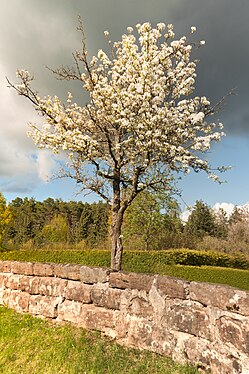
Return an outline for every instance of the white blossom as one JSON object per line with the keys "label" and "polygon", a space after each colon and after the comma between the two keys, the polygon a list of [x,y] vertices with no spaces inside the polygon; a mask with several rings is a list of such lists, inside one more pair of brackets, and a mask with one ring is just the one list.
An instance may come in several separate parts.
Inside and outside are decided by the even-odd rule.
{"label": "white blossom", "polygon": [[205,116],[203,112],[199,112],[191,115],[192,123],[195,124],[203,120]]}
{"label": "white blossom", "polygon": [[210,105],[210,101],[204,96],[202,97],[201,98],[201,103],[205,106],[209,106]]}
{"label": "white blossom", "polygon": [[18,84],[14,86],[17,88],[15,89],[22,91],[24,91],[26,88],[25,84]]}
{"label": "white blossom", "polygon": [[137,93],[142,93],[143,91],[143,87],[139,82],[136,86],[136,89]]}
{"label": "white blossom", "polygon": [[166,25],[163,23],[158,23],[157,26],[158,30],[162,31],[163,30],[165,29]]}
{"label": "white blossom", "polygon": [[[131,196],[140,188],[145,188],[153,183],[160,186],[168,183],[169,173],[179,171],[188,173],[190,169],[206,171],[212,179],[216,179],[208,162],[202,160],[201,154],[209,150],[213,142],[219,141],[224,134],[220,131],[223,125],[210,122],[207,116],[211,104],[207,98],[193,95],[196,76],[196,62],[191,60],[192,47],[185,36],[175,40],[173,24],[158,23],[155,29],[148,22],[136,25],[139,38],[134,37],[132,27],[127,28],[128,34],[123,35],[121,41],[113,43],[112,54],[99,49],[97,56],[93,56],[80,78],[84,88],[90,95],[90,102],[85,107],[72,102],[72,96],[69,92],[66,106],[56,97],[49,96],[42,98],[35,96],[37,110],[46,121],[43,127],[32,126],[29,135],[39,147],[50,148],[56,153],[63,151],[67,153],[78,173],[83,173],[83,165],[96,166],[97,184],[90,184],[90,187],[98,192],[112,181],[114,170],[118,168],[125,194]],[[24,68],[16,73],[21,82],[16,88],[19,94],[26,95],[32,78]],[[166,34],[162,36],[161,31],[166,28]],[[195,32],[196,28],[192,25],[191,32]],[[105,37],[110,34],[105,30]]]}

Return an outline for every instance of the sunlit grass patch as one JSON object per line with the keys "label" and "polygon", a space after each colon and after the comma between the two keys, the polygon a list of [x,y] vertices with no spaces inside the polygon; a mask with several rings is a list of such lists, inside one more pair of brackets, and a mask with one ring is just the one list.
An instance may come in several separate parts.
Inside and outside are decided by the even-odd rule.
{"label": "sunlit grass patch", "polygon": [[4,307],[0,307],[0,373],[7,374],[79,374],[125,373],[136,374],[166,373],[173,374],[197,374],[197,369],[192,367],[179,365],[168,358],[149,352],[125,348],[102,336],[97,332],[90,332],[80,328],[67,324],[61,326],[27,315],[19,314]]}

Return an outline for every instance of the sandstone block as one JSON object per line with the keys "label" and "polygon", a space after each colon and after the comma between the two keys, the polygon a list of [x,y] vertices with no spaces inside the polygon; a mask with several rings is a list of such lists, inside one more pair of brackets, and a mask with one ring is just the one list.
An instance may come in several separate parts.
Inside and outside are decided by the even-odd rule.
{"label": "sandstone block", "polygon": [[33,263],[29,262],[19,262],[13,261],[11,264],[11,272],[15,274],[32,275],[33,275]]}
{"label": "sandstone block", "polygon": [[34,295],[39,294],[39,291],[41,279],[40,277],[30,277],[29,281],[30,285],[30,291],[29,289],[30,294]]}
{"label": "sandstone block", "polygon": [[4,287],[5,282],[7,278],[6,277],[3,272],[2,275],[0,272],[0,288]]}
{"label": "sandstone block", "polygon": [[127,340],[127,344],[135,346],[141,349],[147,349],[151,351],[166,355],[171,357],[171,355],[176,343],[175,339],[172,333],[169,331],[161,328],[152,321],[142,318],[136,317],[138,318],[132,318],[130,322],[130,326],[128,332]]}
{"label": "sandstone block", "polygon": [[173,277],[165,276],[158,276],[157,279],[157,288],[160,292],[162,294],[169,298],[175,298],[186,299],[187,296],[186,291],[187,286],[188,288],[189,282],[179,279]]}
{"label": "sandstone block", "polygon": [[210,305],[221,308],[222,309],[226,305],[228,301],[233,295],[233,289],[229,287],[213,284],[204,283],[196,282],[191,282],[190,285],[190,299],[193,300],[197,301],[205,305]]}
{"label": "sandstone block", "polygon": [[66,299],[72,300],[84,303],[90,303],[91,301],[91,292],[92,286],[85,284],[80,283],[82,282],[77,281],[73,281],[69,280],[64,290],[63,295]]}
{"label": "sandstone block", "polygon": [[198,307],[192,304],[188,305],[180,305],[174,304],[169,306],[165,312],[165,317],[163,317],[162,323],[165,328],[169,328],[178,331],[190,334],[196,336],[211,340],[211,327],[210,320],[209,316],[205,310]]}
{"label": "sandstone block", "polygon": [[[195,363],[199,370],[203,370],[202,372],[209,370],[215,374],[235,374],[244,373],[242,366],[239,359],[233,355],[229,347],[225,347],[223,343],[216,342],[216,345],[206,340],[199,337],[189,336],[189,339],[184,339],[184,343],[182,347],[187,358],[189,363]],[[178,336],[179,341],[181,341],[181,336]],[[175,359],[177,356],[176,352]]]}
{"label": "sandstone block", "polygon": [[221,342],[222,343],[230,343],[239,350],[249,355],[249,327],[248,323],[243,323],[243,321],[232,319],[228,317],[222,317],[217,321],[216,326],[217,326]]}
{"label": "sandstone block", "polygon": [[61,298],[57,297],[48,296],[32,295],[30,296],[29,311],[32,314],[39,315],[50,318],[54,318],[57,317],[57,307],[60,302],[61,302]]}
{"label": "sandstone block", "polygon": [[49,263],[34,263],[33,268],[33,274],[37,276],[44,276],[48,277],[49,276],[53,276],[54,274],[54,265]]}
{"label": "sandstone block", "polygon": [[81,266],[80,273],[80,278],[83,283],[91,284],[98,283],[104,283],[108,281],[109,279],[110,270],[109,269],[94,267]]}
{"label": "sandstone block", "polygon": [[82,317],[83,319],[82,312],[82,303],[75,301],[69,300],[65,300],[64,302],[58,305],[58,320],[61,321],[68,321],[77,324],[82,324]]}
{"label": "sandstone block", "polygon": [[8,302],[8,307],[15,309],[15,310],[20,312],[21,311],[27,312],[29,309],[29,303],[30,295],[29,293],[15,290],[14,290],[10,292]]}
{"label": "sandstone block", "polygon": [[234,291],[233,295],[229,300],[226,306],[226,309],[234,312],[239,313],[245,316],[249,316],[249,292],[247,291],[238,290],[234,289]]}
{"label": "sandstone block", "polygon": [[0,261],[0,272],[3,273],[10,273],[11,271],[11,261]]}
{"label": "sandstone block", "polygon": [[86,328],[95,330],[104,331],[111,328],[114,329],[118,311],[116,311],[95,306],[89,305],[83,305],[83,310],[85,314],[85,325],[84,325]]}
{"label": "sandstone block", "polygon": [[227,356],[231,358],[223,357],[222,359],[220,356],[217,358],[211,358],[210,365],[210,367],[211,373],[224,374],[247,374],[248,371],[244,371],[243,368],[238,359],[237,359],[231,356],[233,355],[229,355]]}
{"label": "sandstone block", "polygon": [[[189,336],[184,339],[183,340],[183,349],[190,363],[191,362],[195,362],[199,368],[201,368],[205,370],[210,369],[210,365],[212,356],[211,354],[212,346],[209,340],[203,339],[199,337],[189,335]],[[178,342],[182,341],[181,340],[181,333],[176,334]]]}
{"label": "sandstone block", "polygon": [[152,319],[153,317],[153,311],[154,311],[153,307],[148,300],[145,299],[141,297],[137,296],[138,297],[135,297],[131,300],[130,305],[127,310],[129,314],[133,314],[142,317],[147,317],[148,319]]}
{"label": "sandstone block", "polygon": [[80,280],[80,270],[81,266],[80,265],[68,264],[54,264],[53,266],[53,270],[54,276],[67,279],[74,280]]}
{"label": "sandstone block", "polygon": [[62,295],[67,284],[67,280],[54,277],[42,277],[40,281],[39,286],[38,292],[42,295],[53,296],[60,296]]}
{"label": "sandstone block", "polygon": [[32,278],[31,276],[20,276],[19,279],[19,283],[17,287],[17,289],[18,289],[22,291],[29,292],[30,294],[31,289],[30,285]]}
{"label": "sandstone block", "polygon": [[116,309],[116,310],[120,309],[121,296],[122,292],[121,290],[115,289],[111,289],[97,285],[92,288],[91,294],[91,298],[93,303],[98,306],[103,307],[110,309]]}
{"label": "sandstone block", "polygon": [[249,315],[249,292],[247,291],[237,290],[231,287],[222,285],[194,282],[190,282],[190,299],[195,300],[205,305],[211,305],[219,308],[223,310],[231,311],[245,315]]}
{"label": "sandstone block", "polygon": [[11,275],[7,278],[5,283],[6,287],[11,289],[12,290],[20,290],[20,280],[22,277],[22,275],[18,274],[13,274]]}
{"label": "sandstone block", "polygon": [[7,305],[8,303],[9,298],[11,293],[11,290],[9,289],[4,289],[1,291],[0,298],[0,303],[3,305]]}
{"label": "sandstone block", "polygon": [[3,298],[3,291],[0,287],[0,305],[4,305],[4,301],[5,302]]}
{"label": "sandstone block", "polygon": [[164,294],[157,290],[156,284],[155,280],[154,282],[148,296],[149,296],[149,300],[154,310],[153,315],[154,321],[160,325],[161,319],[163,316],[165,312],[166,299]]}
{"label": "sandstone block", "polygon": [[116,336],[117,340],[122,340],[120,341],[126,343],[127,336],[130,329],[131,318],[127,313],[123,313],[121,312],[118,317],[115,323],[115,328]]}
{"label": "sandstone block", "polygon": [[35,294],[39,293],[39,289],[40,279],[39,277],[26,276],[18,274],[13,274],[5,278],[5,283],[6,287],[15,290],[19,290],[31,293],[31,294]]}
{"label": "sandstone block", "polygon": [[111,273],[110,274],[109,283],[110,287],[124,289],[131,289],[144,290],[147,292],[149,292],[152,286],[153,280],[154,280],[154,276],[153,275],[141,274],[132,273],[118,272],[113,272]]}

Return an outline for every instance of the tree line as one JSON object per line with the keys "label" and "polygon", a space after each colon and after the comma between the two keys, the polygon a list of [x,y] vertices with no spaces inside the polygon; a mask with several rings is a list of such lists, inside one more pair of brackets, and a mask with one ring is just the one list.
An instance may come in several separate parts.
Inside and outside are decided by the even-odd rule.
{"label": "tree line", "polygon": [[249,255],[249,211],[247,207],[239,207],[235,206],[229,217],[225,210],[221,209],[215,211],[202,201],[197,201],[190,215],[186,224],[186,228],[191,238],[192,242],[191,246],[197,249],[218,251],[237,254],[239,252]]}
{"label": "tree line", "polygon": [[18,197],[13,200],[7,205],[5,200],[1,194],[1,201],[2,211],[8,212],[9,219],[4,221],[3,213],[0,218],[1,224],[1,246],[19,248],[28,243],[36,247],[40,247],[52,243],[64,243],[73,244],[85,241],[86,245],[90,247],[96,246],[103,242],[106,238],[108,233],[108,215],[109,209],[106,203],[100,202],[90,204],[75,201],[65,202],[59,199],[48,198],[42,202],[37,201],[33,198],[23,198]]}
{"label": "tree line", "polygon": [[[187,223],[182,222],[180,217],[181,211],[176,200],[164,194],[152,194],[145,192],[139,195],[128,209],[125,215],[122,233],[125,248],[137,250],[159,250],[173,248],[188,248],[219,251],[228,253],[239,252],[249,254],[249,214],[246,209],[235,207],[229,218],[223,209],[215,211],[202,201],[197,201],[190,214]],[[0,247],[12,249],[26,247],[35,247],[40,248],[58,243],[85,248],[108,248],[111,222],[112,217],[109,205],[101,201],[90,204],[79,201],[73,201],[65,202],[59,199],[48,198],[42,202],[37,201],[33,198],[16,198],[7,204],[4,197],[0,192]]]}
{"label": "tree line", "polygon": [[214,210],[207,204],[201,200],[197,201],[190,211],[187,222],[183,222],[180,218],[181,212],[177,203],[174,199],[165,198],[160,195],[151,195],[146,193],[139,196],[127,212],[124,227],[124,237],[125,243],[128,248],[141,249],[152,249],[187,248],[201,250],[208,250],[217,251],[234,254],[243,253],[249,256],[249,211],[245,208],[235,206],[232,212],[229,216],[224,209]]}

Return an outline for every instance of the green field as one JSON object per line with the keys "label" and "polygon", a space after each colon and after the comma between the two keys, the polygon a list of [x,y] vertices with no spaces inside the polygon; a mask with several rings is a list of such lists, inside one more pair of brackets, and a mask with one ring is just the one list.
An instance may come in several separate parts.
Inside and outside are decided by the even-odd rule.
{"label": "green field", "polygon": [[4,307],[0,307],[0,373],[5,374],[106,374],[110,373],[121,374],[148,374],[197,374],[197,369],[192,367],[180,365],[165,357],[149,352],[141,351],[122,347],[107,338],[102,337],[100,333],[87,331],[67,324],[62,326],[55,325],[50,322],[26,315],[19,314]]}
{"label": "green field", "polygon": [[[176,251],[145,252],[141,251],[125,251],[123,258],[123,271],[150,273],[173,276],[192,281],[200,281],[213,283],[226,284],[240,289],[249,290],[249,270],[217,266],[200,265],[201,261],[205,263],[214,263],[221,264],[221,258],[224,265],[228,266],[227,259],[222,255],[209,254],[195,251],[180,250]],[[58,251],[28,250],[26,251],[18,251],[4,252],[0,253],[0,260],[10,260],[40,262],[72,263],[88,265],[89,266],[99,266],[108,267],[110,263],[110,251],[90,250],[86,251],[72,250]],[[241,259],[241,264],[247,266],[245,259]],[[197,263],[198,266],[190,265]],[[239,262],[234,261],[235,264]]]}

